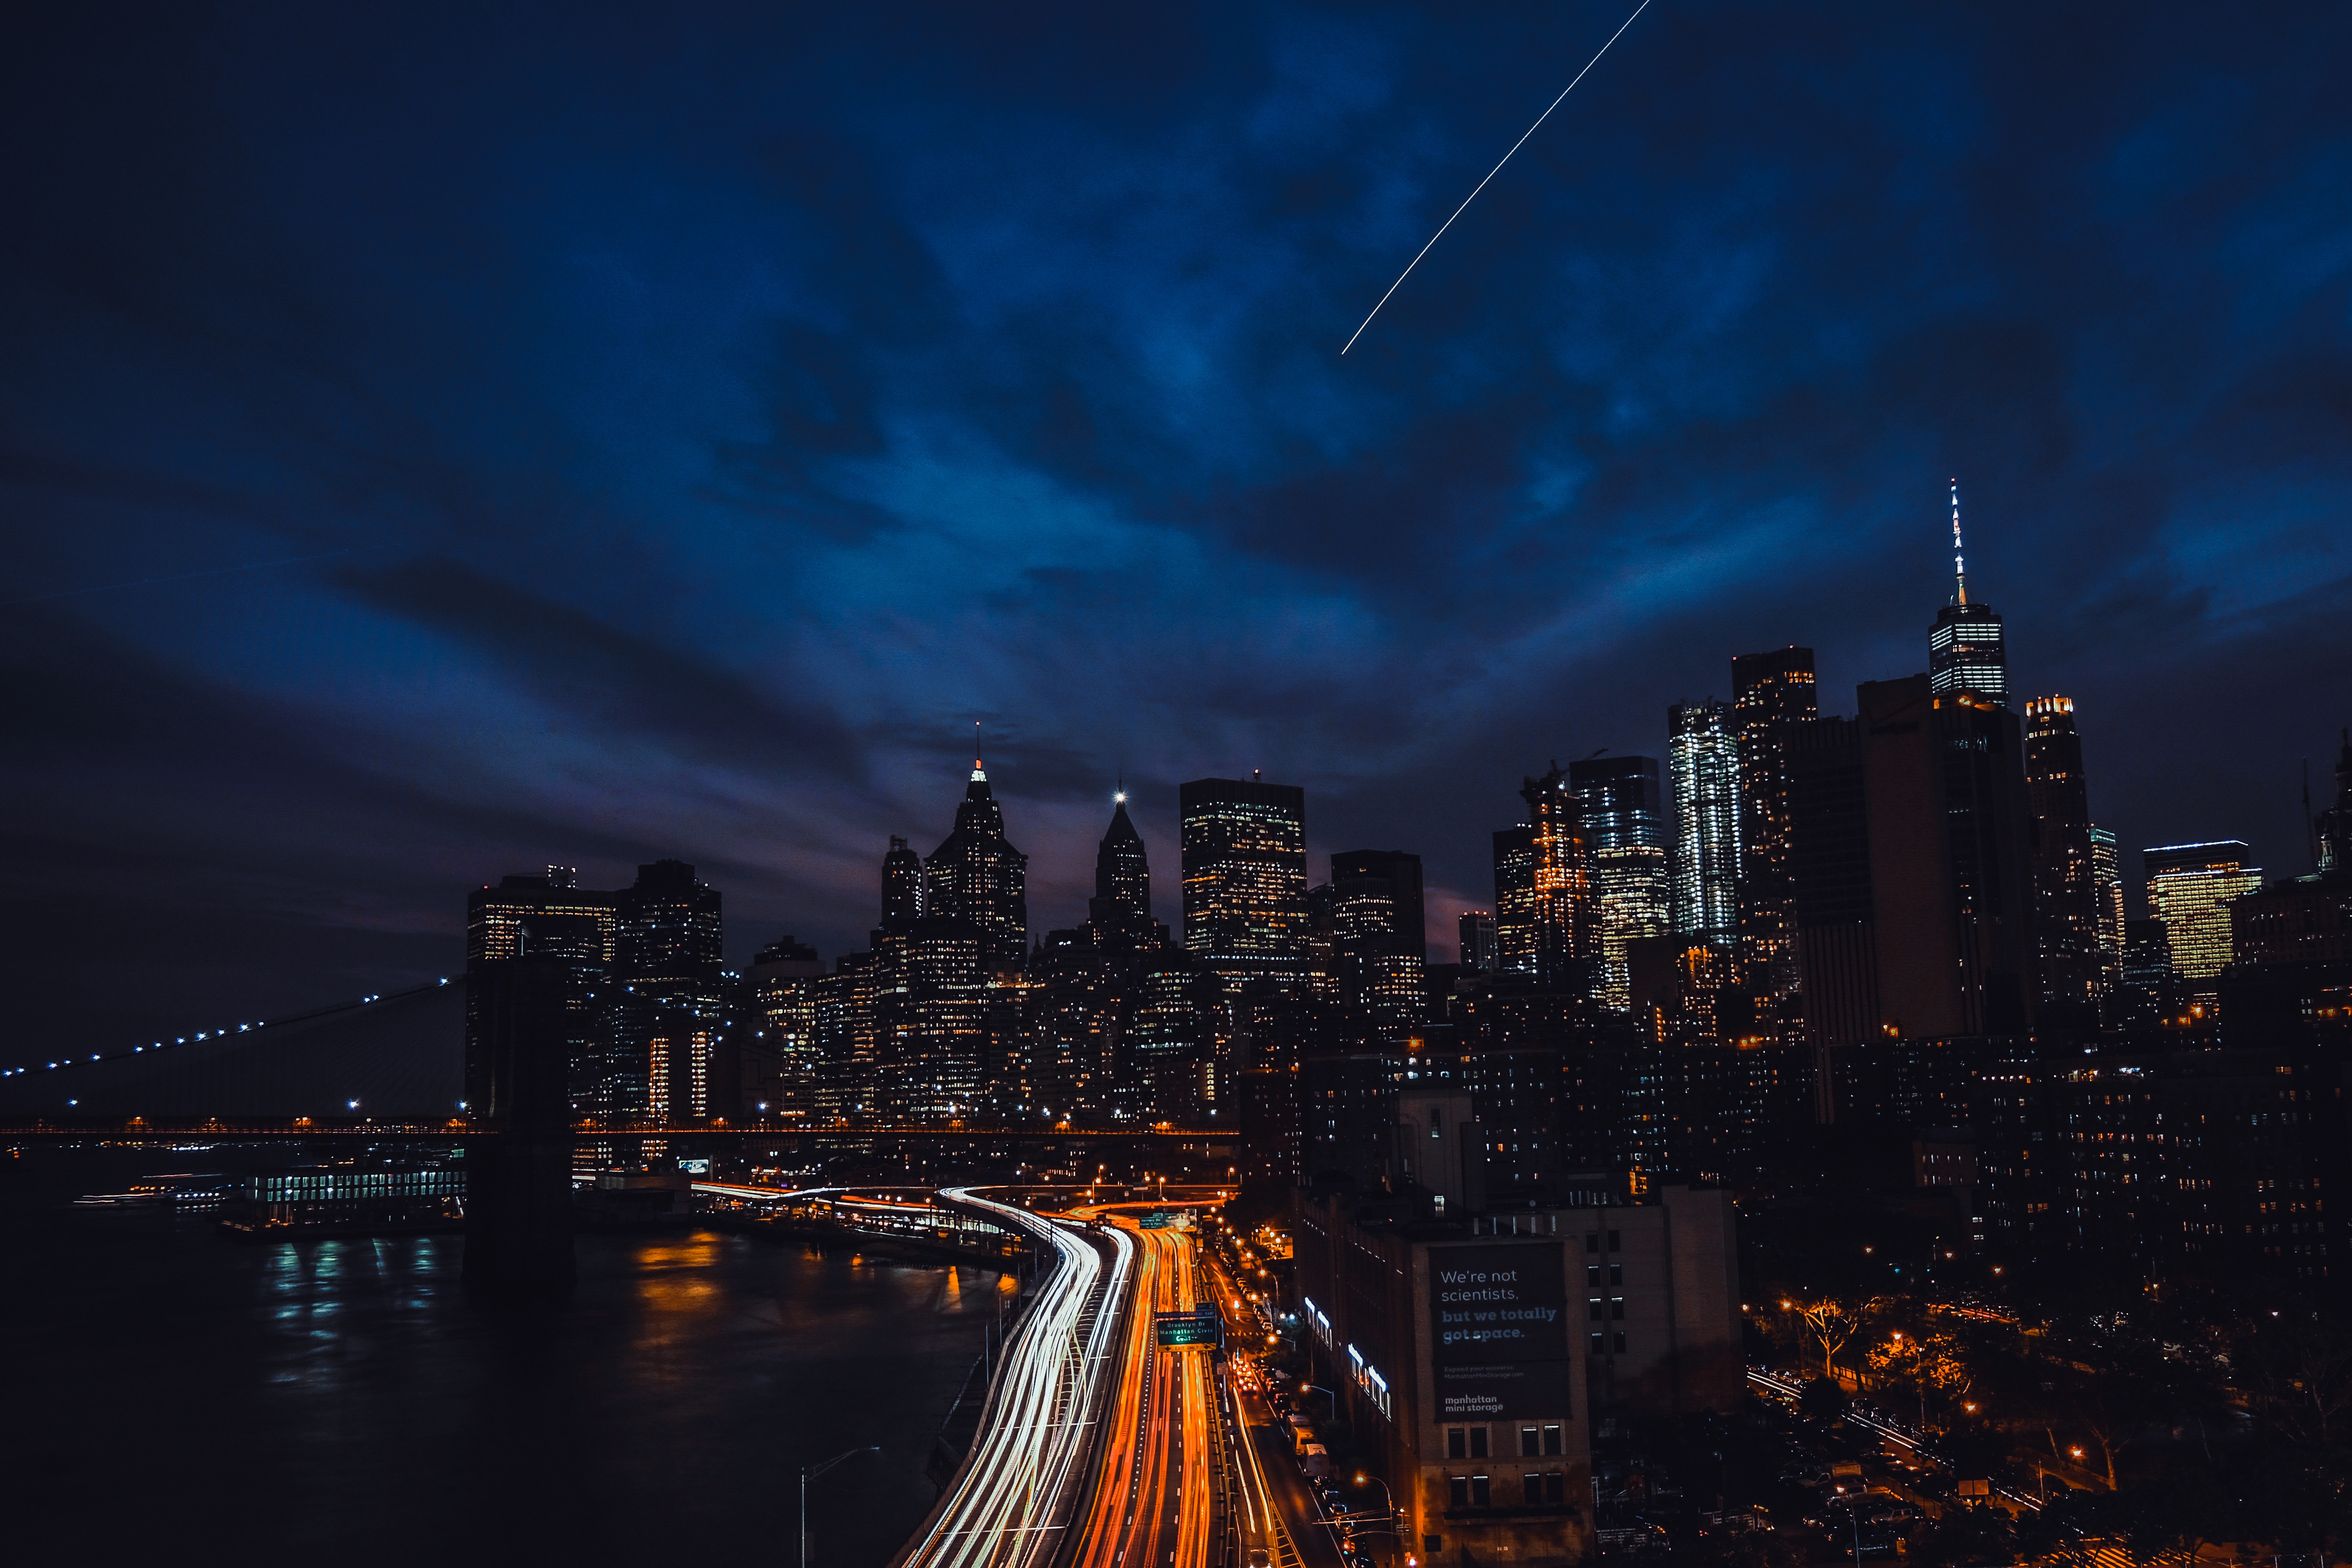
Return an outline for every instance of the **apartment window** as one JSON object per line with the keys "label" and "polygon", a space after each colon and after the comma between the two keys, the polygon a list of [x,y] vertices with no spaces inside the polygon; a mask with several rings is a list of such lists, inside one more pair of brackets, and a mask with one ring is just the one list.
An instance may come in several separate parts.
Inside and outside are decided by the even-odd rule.
{"label": "apartment window", "polygon": [[1599,1288],[1602,1283],[1602,1267],[1597,1264],[1587,1265],[1587,1283],[1589,1288]]}
{"label": "apartment window", "polygon": [[1610,1300],[1610,1318],[1613,1321],[1622,1321],[1625,1316],[1623,1297],[1612,1297]]}
{"label": "apartment window", "polygon": [[1597,1233],[1588,1233],[1586,1239],[1586,1250],[1589,1256],[1600,1254],[1601,1237]]}
{"label": "apartment window", "polygon": [[1524,1502],[1530,1506],[1541,1504],[1543,1489],[1541,1475],[1529,1471],[1522,1477]]}
{"label": "apartment window", "polygon": [[1562,1427],[1557,1424],[1544,1426],[1542,1433],[1542,1453],[1546,1456],[1559,1456],[1563,1454]]}
{"label": "apartment window", "polygon": [[1627,1338],[1626,1333],[1621,1331],[1614,1333],[1614,1351],[1618,1353],[1624,1353],[1627,1346]]}
{"label": "apartment window", "polygon": [[1446,1436],[1446,1456],[1450,1458],[1462,1458],[1467,1456],[1465,1428],[1448,1428]]}
{"label": "apartment window", "polygon": [[1451,1506],[1456,1510],[1469,1507],[1470,1490],[1470,1479],[1465,1476],[1449,1477],[1450,1500]]}
{"label": "apartment window", "polygon": [[1543,1475],[1544,1491],[1544,1500],[1547,1504],[1557,1505],[1565,1502],[1565,1477],[1563,1472],[1555,1470]]}
{"label": "apartment window", "polygon": [[1606,1239],[1607,1250],[1613,1252],[1620,1250],[1620,1232],[1612,1229],[1606,1233]]}
{"label": "apartment window", "polygon": [[1612,1263],[1608,1268],[1609,1282],[1612,1286],[1621,1286],[1623,1282],[1622,1264]]}
{"label": "apartment window", "polygon": [[1490,1480],[1486,1475],[1473,1475],[1470,1479],[1471,1506],[1483,1509],[1491,1505]]}
{"label": "apartment window", "polygon": [[1588,1309],[1589,1321],[1598,1321],[1605,1319],[1605,1302],[1600,1298],[1589,1299]]}
{"label": "apartment window", "polygon": [[1520,1457],[1536,1457],[1539,1455],[1539,1430],[1534,1426],[1522,1426],[1520,1433]]}
{"label": "apartment window", "polygon": [[1595,1331],[1591,1334],[1591,1352],[1595,1354],[1603,1353],[1605,1347],[1606,1334],[1602,1331]]}
{"label": "apartment window", "polygon": [[1489,1428],[1482,1426],[1468,1428],[1469,1457],[1481,1458],[1490,1457],[1489,1448]]}

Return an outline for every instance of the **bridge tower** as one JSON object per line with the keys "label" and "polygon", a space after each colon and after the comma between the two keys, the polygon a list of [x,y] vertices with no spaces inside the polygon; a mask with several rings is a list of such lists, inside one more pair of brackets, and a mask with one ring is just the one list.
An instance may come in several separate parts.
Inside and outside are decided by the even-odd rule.
{"label": "bridge tower", "polygon": [[467,1185],[464,1276],[468,1284],[507,1293],[568,1287],[576,1277],[571,1170],[572,1143],[570,1068],[577,1042],[603,1004],[601,971],[584,969],[565,955],[526,956],[484,963],[473,977],[484,1027],[488,1101],[469,1108],[499,1135],[475,1141],[467,1149]]}

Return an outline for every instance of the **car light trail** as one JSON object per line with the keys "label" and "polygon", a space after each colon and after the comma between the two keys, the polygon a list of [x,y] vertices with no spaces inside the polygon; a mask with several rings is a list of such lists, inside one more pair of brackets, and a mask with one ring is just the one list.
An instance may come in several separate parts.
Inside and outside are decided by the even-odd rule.
{"label": "car light trail", "polygon": [[1018,1207],[977,1196],[967,1189],[950,1189],[941,1197],[1047,1243],[1057,1264],[1006,1351],[975,1446],[927,1523],[898,1558],[897,1568],[1029,1568],[1050,1560],[1082,1489],[1079,1470],[1118,1314],[1109,1309],[1125,1294],[1134,1247],[1125,1233],[1111,1232],[1109,1266],[1091,1242],[1066,1226]]}

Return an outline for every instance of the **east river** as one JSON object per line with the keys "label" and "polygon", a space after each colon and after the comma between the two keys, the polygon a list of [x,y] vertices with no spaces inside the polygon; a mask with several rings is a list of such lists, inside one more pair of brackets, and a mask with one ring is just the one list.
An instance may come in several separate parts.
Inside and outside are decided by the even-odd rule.
{"label": "east river", "polygon": [[220,1170],[206,1153],[33,1151],[0,1164],[0,1474],[13,1500],[0,1522],[11,1561],[240,1564],[625,1564],[638,1568],[793,1564],[798,1466],[870,1444],[883,1451],[845,1460],[810,1486],[811,1568],[880,1568],[931,1506],[926,1460],[996,1310],[994,1273],[836,1256],[708,1232],[580,1237],[580,1285],[563,1303],[526,1310],[484,1306],[460,1287],[461,1238],[452,1236],[256,1244],[221,1238],[205,1215],[71,1206],[76,1194],[122,1190],[132,1172]]}

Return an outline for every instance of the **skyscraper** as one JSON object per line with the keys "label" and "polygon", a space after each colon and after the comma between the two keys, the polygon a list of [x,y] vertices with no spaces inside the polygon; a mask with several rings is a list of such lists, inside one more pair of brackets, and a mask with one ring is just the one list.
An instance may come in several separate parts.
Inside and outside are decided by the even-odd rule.
{"label": "skyscraper", "polygon": [[2118,844],[2115,830],[2095,826],[2090,830],[2095,883],[2098,908],[2099,987],[2102,996],[2114,994],[2123,984],[2122,963],[2126,939],[2126,907],[2121,877]]}
{"label": "skyscraper", "polygon": [[1929,669],[1932,691],[1937,695],[1962,690],[1974,692],[2005,707],[2008,692],[2003,629],[2000,616],[1987,605],[1969,603],[1966,584],[1956,479],[1951,489],[1951,518],[1956,593],[1952,600],[1938,614],[1931,630]]}
{"label": "skyscraper", "polygon": [[2028,701],[2024,735],[2026,784],[2032,817],[2033,922],[2041,1001],[2082,1017],[2094,1006],[2101,989],[2100,893],[2080,742],[2070,699],[2051,695]]}
{"label": "skyscraper", "polygon": [[982,763],[975,758],[965,796],[957,807],[954,830],[925,861],[925,914],[958,916],[978,928],[982,937],[981,959],[983,973],[1016,973],[1025,962],[1028,942],[1025,879],[1027,858],[1008,842],[1001,808],[994,799]]}
{"label": "skyscraper", "polygon": [[1382,1037],[1398,1044],[1423,1018],[1427,944],[1423,924],[1423,868],[1419,856],[1395,850],[1358,850],[1332,856],[1330,868],[1334,935],[1342,971],[1342,994],[1363,1011]]}
{"label": "skyscraper", "polygon": [[1813,650],[1791,646],[1762,653],[1733,657],[1733,718],[1737,736],[1739,790],[1739,865],[1738,892],[1741,964],[1754,994],[1792,998],[1800,988],[1790,865],[1785,726],[1817,716]]}
{"label": "skyscraper", "polygon": [[906,838],[893,836],[882,867],[882,918],[885,923],[919,920],[926,912],[925,870],[921,859]]}
{"label": "skyscraper", "polygon": [[1535,900],[1535,829],[1528,824],[1496,831],[1492,835],[1495,886],[1495,969],[1497,973],[1533,976],[1536,972],[1537,921]]}
{"label": "skyscraper", "polygon": [[787,935],[759,951],[745,978],[751,1025],[760,1047],[754,1058],[773,1061],[776,1090],[769,1104],[770,1113],[812,1113],[816,1108],[816,1091],[833,1066],[826,1058],[818,1035],[818,993],[826,968],[814,950]]}
{"label": "skyscraper", "polygon": [[2260,889],[2263,871],[2251,864],[2251,847],[2242,841],[2229,839],[2154,847],[2142,851],[2149,915],[2163,921],[2173,971],[2200,994],[2214,991],[2214,979],[2232,957],[2232,934],[2228,905],[2231,900]]}
{"label": "skyscraper", "polygon": [[1497,935],[1496,915],[1489,910],[1463,910],[1457,921],[1459,963],[1464,970],[1479,973],[1494,973],[1497,968]]}
{"label": "skyscraper", "polygon": [[1202,968],[1230,979],[1265,977],[1287,981],[1301,977],[1307,914],[1303,788],[1253,781],[1202,779],[1180,786],[1181,872],[1183,880],[1182,945]]}
{"label": "skyscraper", "polygon": [[[467,897],[467,965],[469,981],[488,965],[526,957],[559,960],[573,973],[572,986],[577,993],[603,994],[614,959],[615,918],[613,894],[579,889],[573,868],[548,866],[543,875],[509,875],[497,887],[474,889]],[[576,995],[562,1010],[575,1034],[568,1077],[574,1110],[584,1114],[598,1107],[609,1041],[602,1009],[581,1005]],[[465,1051],[465,1093],[469,1110],[486,1106],[489,1093],[489,991],[468,987]]]}
{"label": "skyscraper", "polygon": [[711,1052],[723,1017],[721,900],[719,891],[697,881],[692,865],[667,859],[640,867],[635,883],[616,894],[614,979],[619,989],[614,1057],[605,1089],[607,1111],[663,1113],[672,1106],[655,1102],[656,1068],[674,1104],[681,1087],[693,1082],[694,1060]]}
{"label": "skyscraper", "polygon": [[1587,758],[1571,763],[1568,776],[1579,801],[1598,912],[1601,999],[1612,1011],[1625,1012],[1630,1003],[1627,943],[1668,931],[1671,901],[1666,826],[1660,797],[1657,761],[1647,756]]}
{"label": "skyscraper", "polygon": [[1591,847],[1577,794],[1567,773],[1555,763],[1544,776],[1525,778],[1520,794],[1527,805],[1533,832],[1533,909],[1535,919],[1535,974],[1545,990],[1570,994],[1580,999],[1599,999],[1602,985],[1598,906],[1591,868]]}
{"label": "skyscraper", "polygon": [[1712,700],[1671,707],[1668,764],[1674,798],[1673,889],[1671,917],[1675,932],[1710,943],[1730,955],[1737,952],[1738,923],[1737,889],[1739,865],[1738,747],[1724,703]]}
{"label": "skyscraper", "polygon": [[1133,923],[1150,920],[1150,872],[1145,845],[1125,809],[1127,797],[1123,789],[1115,794],[1114,816],[1098,846],[1096,871],[1096,891],[1089,902],[1089,919],[1098,923]]}

